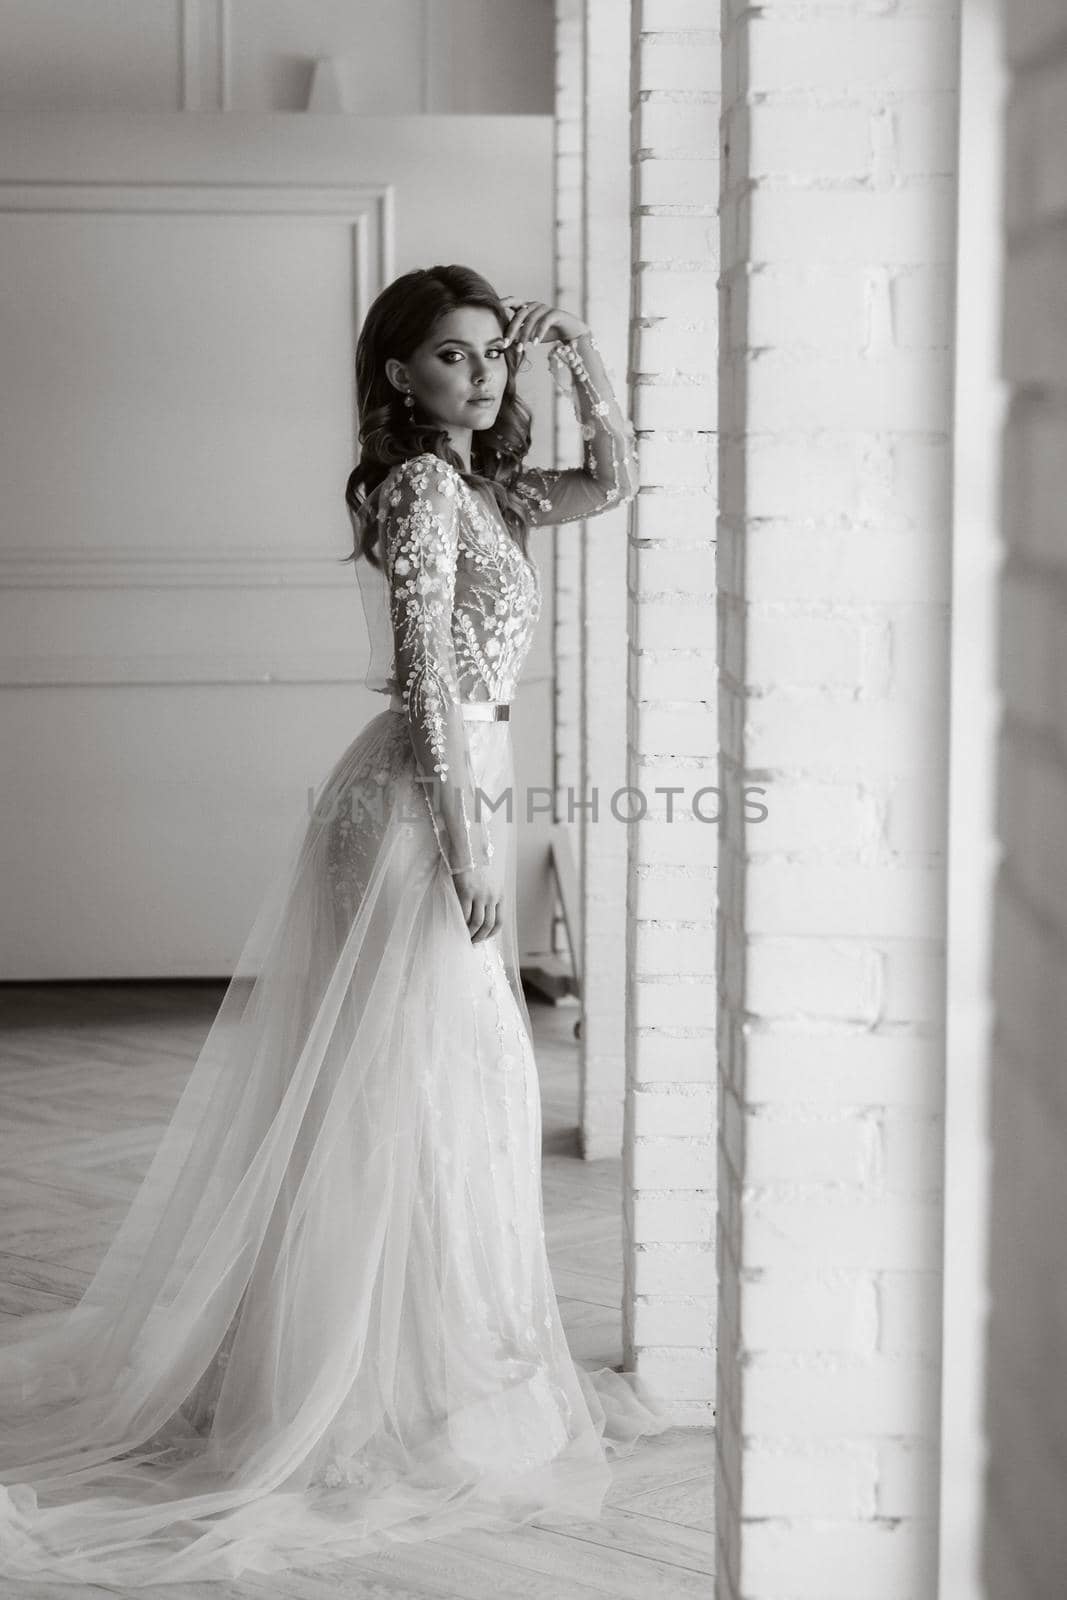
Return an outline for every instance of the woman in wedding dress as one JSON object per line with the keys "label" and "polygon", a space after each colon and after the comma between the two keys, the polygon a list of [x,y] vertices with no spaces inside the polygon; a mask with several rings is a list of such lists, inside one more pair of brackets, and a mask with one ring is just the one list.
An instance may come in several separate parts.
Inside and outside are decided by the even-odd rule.
{"label": "woman in wedding dress", "polygon": [[[573,315],[537,302],[503,302],[484,279],[460,266],[406,273],[371,306],[356,349],[361,458],[347,488],[359,583],[372,644],[367,683],[390,698],[341,755],[292,833],[199,1056],[131,1207],[77,1307],[25,1317],[0,1334],[0,1572],[13,1577],[134,1586],[305,1568],[471,1527],[505,1529],[535,1518],[596,1517],[617,1455],[668,1424],[635,1375],[576,1367],[568,1351],[546,1257],[541,1195],[539,1087],[517,964],[513,768],[508,710],[541,608],[540,578],[525,549],[528,526],[587,518],[633,496],[634,442],[590,331]],[[514,386],[524,345],[550,340],[553,374],[571,392],[584,439],[583,466],[559,471],[524,467],[530,417]]]}

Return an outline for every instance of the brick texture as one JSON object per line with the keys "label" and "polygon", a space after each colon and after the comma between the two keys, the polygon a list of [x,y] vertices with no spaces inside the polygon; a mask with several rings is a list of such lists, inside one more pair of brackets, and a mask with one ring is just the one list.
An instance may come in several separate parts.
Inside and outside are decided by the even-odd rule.
{"label": "brick texture", "polygon": [[627,784],[642,797],[641,819],[630,825],[627,887],[628,989],[624,1207],[627,1253],[624,1323],[627,1359],[669,1403],[679,1424],[710,1425],[715,1403],[715,1071],[716,715],[715,515],[716,511],[719,33],[714,8],[671,0],[634,0],[631,19],[630,128],[633,287],[629,359],[631,411],[639,437],[640,488],[628,528]]}
{"label": "brick texture", "polygon": [[[581,815],[583,1005],[579,1091],[580,1144],[584,1158],[618,1157],[622,1151],[625,1080],[625,1008],[619,1003],[626,985],[626,827],[614,819],[604,801],[626,783],[627,536],[628,506],[559,530],[578,551],[582,616],[581,649],[582,726],[581,773],[583,798],[600,797],[597,819],[587,809]],[[595,333],[616,391],[625,401],[629,307],[630,194],[629,189],[629,0],[585,0],[583,42],[583,190],[582,195],[583,315]]]}
{"label": "brick texture", "polygon": [[917,8],[848,3],[746,5],[728,0],[723,9],[719,431],[719,785],[726,796],[758,782],[766,816],[727,806],[719,842],[717,1208],[718,1589],[721,1600],[798,1596],[914,1600],[935,1595],[940,1332],[947,706],[957,10],[950,0]]}
{"label": "brick texture", "polygon": [[[576,309],[582,305],[584,289],[583,254],[583,197],[584,129],[583,106],[584,0],[555,0],[555,299],[562,307]],[[555,670],[554,783],[557,798],[569,792],[580,795],[582,756],[582,650],[580,524],[564,524],[553,530],[553,657]],[[573,466],[580,460],[573,413],[565,397],[554,391],[555,460],[559,466]],[[576,822],[569,829],[576,861],[581,871],[581,828]],[[567,949],[561,918],[557,918],[553,940],[558,951]],[[565,807],[556,813],[560,821],[568,821]]]}

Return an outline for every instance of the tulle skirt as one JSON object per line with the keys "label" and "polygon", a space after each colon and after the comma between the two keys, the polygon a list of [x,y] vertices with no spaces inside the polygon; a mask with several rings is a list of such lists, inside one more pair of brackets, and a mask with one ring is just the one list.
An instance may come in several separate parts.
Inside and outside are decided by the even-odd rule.
{"label": "tulle skirt", "polygon": [[[541,1195],[539,1087],[517,964],[514,823],[504,803],[489,816],[505,923],[496,936],[473,945],[434,834],[403,714],[390,710],[374,716],[341,757],[293,831],[208,1035],[135,1199],[78,1306],[24,1317],[0,1336],[0,1574],[132,1586],[304,1568],[470,1527],[505,1529],[535,1518],[596,1517],[610,1478],[610,1459],[669,1424],[635,1375],[576,1367],[568,1351],[546,1258]],[[467,724],[475,780],[495,802],[514,786],[510,724],[478,721]]]}

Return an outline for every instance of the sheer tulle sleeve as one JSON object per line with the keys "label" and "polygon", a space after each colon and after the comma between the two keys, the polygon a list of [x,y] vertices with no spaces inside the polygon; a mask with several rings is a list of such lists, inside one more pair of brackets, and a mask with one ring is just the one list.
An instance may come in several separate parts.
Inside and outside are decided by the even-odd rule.
{"label": "sheer tulle sleeve", "polygon": [[449,465],[428,452],[403,463],[387,495],[383,535],[384,559],[389,585],[397,684],[403,699],[416,759],[440,848],[451,872],[487,865],[493,849],[485,818],[478,815],[464,723],[459,707],[460,697],[451,629],[458,545],[457,475]]}
{"label": "sheer tulle sleeve", "polygon": [[572,341],[558,341],[547,357],[558,388],[566,393],[568,384],[583,439],[583,466],[569,469],[526,468],[517,479],[514,487],[527,503],[531,524],[554,524],[590,517],[633,498],[638,486],[635,434],[616,397],[594,336],[588,331]]}

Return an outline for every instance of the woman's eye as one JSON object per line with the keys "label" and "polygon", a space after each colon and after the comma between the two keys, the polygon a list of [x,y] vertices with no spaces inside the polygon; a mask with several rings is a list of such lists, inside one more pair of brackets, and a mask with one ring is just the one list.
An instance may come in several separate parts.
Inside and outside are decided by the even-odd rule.
{"label": "woman's eye", "polygon": [[[464,352],[455,350],[440,352],[442,359],[447,361],[451,364],[453,364],[450,359],[453,355],[463,360]],[[503,347],[494,347],[486,352],[487,355],[496,356],[500,356],[504,354]]]}

